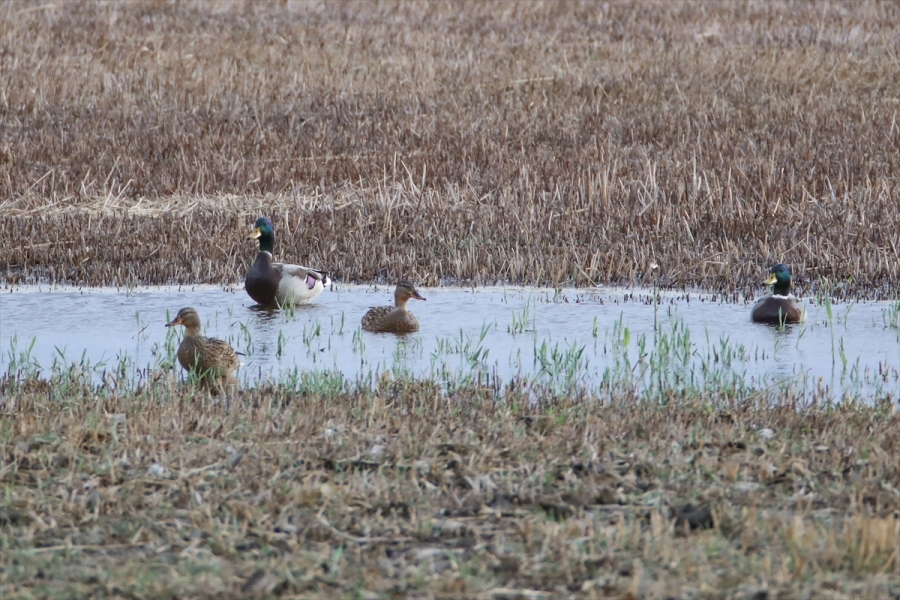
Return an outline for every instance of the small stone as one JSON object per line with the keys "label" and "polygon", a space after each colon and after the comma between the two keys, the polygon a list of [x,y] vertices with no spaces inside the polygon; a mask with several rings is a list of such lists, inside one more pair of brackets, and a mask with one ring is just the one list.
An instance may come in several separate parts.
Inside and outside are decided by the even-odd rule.
{"label": "small stone", "polygon": [[434,547],[426,547],[422,548],[413,549],[412,555],[414,560],[419,561],[428,560],[438,556],[444,557],[448,551],[446,549]]}
{"label": "small stone", "polygon": [[381,444],[376,444],[370,449],[369,454],[370,456],[377,459],[383,455],[385,451],[385,446]]}
{"label": "small stone", "polygon": [[379,557],[376,562],[381,570],[383,575],[387,577],[394,577],[396,571],[393,564],[390,559],[383,557]]}
{"label": "small stone", "polygon": [[553,597],[552,593],[536,590],[528,589],[496,588],[488,592],[492,600],[539,600],[548,599]]}
{"label": "small stone", "polygon": [[595,499],[595,503],[603,505],[611,505],[619,503],[619,497],[615,490],[608,486],[602,486],[597,492]]}
{"label": "small stone", "polygon": [[147,475],[151,477],[164,477],[168,474],[168,470],[163,466],[158,463],[154,463],[147,469]]}
{"label": "small stone", "polygon": [[514,556],[505,555],[499,557],[497,562],[490,567],[495,572],[510,575],[515,575],[521,570],[521,560]]}
{"label": "small stone", "polygon": [[731,489],[737,492],[742,492],[746,493],[755,492],[759,491],[765,488],[765,485],[757,482],[747,481],[741,481],[733,484]]}
{"label": "small stone", "polygon": [[23,523],[27,523],[31,521],[31,518],[17,510],[8,508],[0,508],[0,525],[18,525]]}
{"label": "small stone", "polygon": [[245,594],[257,594],[268,595],[278,586],[280,582],[275,576],[261,569],[257,569],[241,587],[241,591]]}
{"label": "small stone", "polygon": [[714,522],[710,508],[704,505],[698,507],[689,503],[684,506],[676,509],[674,515],[676,523],[676,527],[682,527],[686,524],[691,530],[698,529],[707,529],[713,526]]}
{"label": "small stone", "polygon": [[758,434],[762,439],[769,440],[774,437],[775,433],[772,429],[768,428],[764,428],[759,430]]}
{"label": "small stone", "polygon": [[434,528],[442,533],[455,534],[463,530],[464,526],[462,522],[451,519],[433,519],[431,523]]}
{"label": "small stone", "polygon": [[234,454],[231,454],[228,463],[228,467],[232,468],[236,467],[241,461],[245,453],[244,451],[238,451],[236,450]]}
{"label": "small stone", "polygon": [[98,490],[93,490],[84,498],[84,502],[85,506],[88,510],[94,510],[98,508],[102,503],[103,497],[102,493]]}

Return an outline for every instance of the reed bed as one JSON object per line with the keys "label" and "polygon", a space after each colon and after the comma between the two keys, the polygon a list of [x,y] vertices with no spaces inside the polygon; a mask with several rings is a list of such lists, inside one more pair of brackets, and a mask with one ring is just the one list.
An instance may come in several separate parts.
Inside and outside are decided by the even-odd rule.
{"label": "reed bed", "polygon": [[257,215],[275,218],[278,258],[333,270],[346,281],[396,279],[553,284],[647,283],[746,293],[773,261],[789,262],[802,282],[844,282],[846,293],[889,296],[898,283],[897,190],[900,12],[895,4],[750,2],[735,3],[255,3],[6,3],[0,6],[0,268],[8,281],[59,281],[79,284],[239,282],[254,252],[241,238]]}
{"label": "reed bed", "polygon": [[226,400],[214,399],[167,376],[133,390],[94,385],[75,365],[46,378],[7,376],[0,383],[0,410],[14,418],[0,418],[3,496],[0,507],[4,552],[0,554],[0,594],[19,597],[296,597],[481,597],[488,598],[625,597],[642,598],[883,597],[899,586],[897,416],[890,403],[806,406],[760,393],[754,401],[737,403],[713,394],[642,403],[627,395],[602,398],[570,396],[546,397],[537,404],[511,388],[500,393],[475,386],[445,394],[434,382],[385,377],[374,387],[324,391],[313,384],[295,392],[276,385],[233,393]]}

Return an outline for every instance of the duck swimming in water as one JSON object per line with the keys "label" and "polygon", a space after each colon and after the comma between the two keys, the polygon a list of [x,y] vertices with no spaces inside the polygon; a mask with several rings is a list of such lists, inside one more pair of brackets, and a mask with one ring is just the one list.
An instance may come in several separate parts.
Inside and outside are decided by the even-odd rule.
{"label": "duck swimming in water", "polygon": [[395,306],[371,307],[362,320],[362,328],[368,331],[376,332],[405,333],[413,332],[419,330],[419,323],[415,316],[407,310],[407,302],[411,299],[425,300],[409,281],[400,281],[395,290]]}
{"label": "duck swimming in water", "polygon": [[261,217],[256,221],[255,226],[248,239],[259,239],[259,252],[245,279],[245,288],[249,296],[260,305],[268,306],[309,303],[322,292],[324,288],[330,284],[331,280],[325,272],[301,266],[274,262],[273,254],[274,248],[274,228],[269,218]]}
{"label": "duck swimming in water", "polygon": [[781,324],[800,323],[805,317],[805,309],[798,299],[790,293],[791,287],[791,276],[790,269],[784,264],[779,263],[771,267],[768,278],[762,283],[766,285],[773,285],[773,293],[760,298],[754,305],[751,312],[751,317],[754,322],[780,325]]}

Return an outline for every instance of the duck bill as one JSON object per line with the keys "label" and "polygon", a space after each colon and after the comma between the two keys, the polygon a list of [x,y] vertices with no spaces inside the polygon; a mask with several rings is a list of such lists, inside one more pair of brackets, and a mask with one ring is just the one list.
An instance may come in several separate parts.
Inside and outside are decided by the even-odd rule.
{"label": "duck bill", "polygon": [[261,231],[259,227],[255,227],[253,231],[251,233],[246,239],[248,240],[257,239],[261,236]]}
{"label": "duck bill", "polygon": [[416,291],[414,291],[412,297],[418,300],[426,301],[425,300],[427,299],[422,296]]}
{"label": "duck bill", "polygon": [[765,284],[763,285],[773,285],[777,282],[777,278],[775,274],[771,273],[768,277],[763,283]]}
{"label": "duck bill", "polygon": [[166,327],[171,327],[183,324],[180,318],[177,318],[166,324]]}

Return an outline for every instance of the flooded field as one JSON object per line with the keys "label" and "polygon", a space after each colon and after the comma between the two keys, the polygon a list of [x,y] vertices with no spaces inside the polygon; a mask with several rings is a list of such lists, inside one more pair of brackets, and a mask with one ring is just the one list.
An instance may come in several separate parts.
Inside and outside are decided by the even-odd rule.
{"label": "flooded field", "polygon": [[537,384],[561,393],[571,389],[633,391],[644,394],[684,391],[734,389],[736,394],[776,386],[829,399],[896,397],[900,391],[900,349],[897,303],[871,302],[825,305],[805,298],[808,314],[805,324],[783,328],[754,324],[749,320],[749,304],[721,302],[709,295],[660,292],[657,305],[651,301],[653,290],[597,288],[587,290],[504,287],[420,289],[428,301],[409,304],[421,323],[421,331],[404,336],[363,332],[359,321],[369,306],[392,304],[393,287],[337,286],[295,311],[262,311],[241,290],[212,287],[153,287],[128,290],[45,287],[7,288],[0,297],[0,343],[3,372],[29,367],[47,370],[75,364],[92,369],[97,382],[113,375],[140,381],[174,364],[174,352],[182,334],[163,327],[180,308],[191,305],[199,311],[205,334],[227,340],[243,355],[238,375],[244,386],[277,381],[370,381],[384,374],[434,379],[450,386],[473,383],[498,387],[510,383]]}

